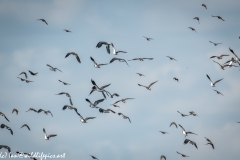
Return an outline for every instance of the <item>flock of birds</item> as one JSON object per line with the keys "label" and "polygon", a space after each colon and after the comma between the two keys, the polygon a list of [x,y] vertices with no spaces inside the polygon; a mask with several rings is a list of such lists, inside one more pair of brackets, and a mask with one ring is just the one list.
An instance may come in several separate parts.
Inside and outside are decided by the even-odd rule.
{"label": "flock of birds", "polygon": [[[98,109],[100,113],[111,113],[115,114],[116,112],[111,109],[104,109],[97,106],[102,102],[108,97],[112,98],[120,96],[116,93],[111,94],[107,89],[111,84],[107,84],[100,87],[97,84],[93,79],[91,79],[92,87],[89,95],[96,91],[102,94],[103,98],[95,101],[92,103],[89,99],[85,99],[88,104],[89,102],[89,107],[93,108]],[[64,95],[69,98],[70,105],[63,105],[62,111],[68,109],[74,111],[79,118],[82,123],[87,123],[89,120],[97,118],[95,117],[83,117],[73,105],[72,99],[70,94],[66,92],[61,92],[55,95]],[[153,60],[153,58],[136,58],[129,60],[124,59],[115,57],[111,59],[108,63],[102,63],[100,64],[95,61],[93,57],[90,57],[90,59],[94,64],[94,68],[99,68],[105,65],[108,65],[112,63],[117,61],[126,63],[129,67],[128,61],[138,61]],[[219,65],[223,71],[226,67],[232,68],[230,67],[240,67],[240,59],[230,47],[229,50],[233,55],[234,57],[222,64],[214,60],[212,61]],[[104,41],[100,41],[96,46],[96,48],[100,48],[104,45],[108,54],[110,54],[112,49],[113,55],[117,55],[120,53],[127,53],[126,51],[116,50],[113,43],[109,43]],[[169,127],[174,126],[178,129],[178,125],[182,130],[184,137],[191,135],[198,135],[195,133],[190,131],[186,131],[182,125],[175,122],[172,122]],[[24,112],[32,112],[39,113],[43,112],[44,114],[53,116],[50,110],[39,109],[29,108],[30,109]],[[22,72],[17,76],[21,81],[25,81],[27,84],[34,81],[28,80],[28,76],[27,72]],[[116,101],[115,103],[111,104],[114,107],[121,107],[118,105],[120,102],[124,103],[128,100],[132,100],[136,98],[125,98]],[[49,140],[49,139],[57,136],[57,134],[47,134],[46,130],[47,129],[43,128],[44,138],[45,140]],[[73,52],[66,53],[65,59],[70,56],[75,56],[78,63],[82,63],[77,53]],[[217,83],[218,83],[224,79],[222,78],[214,82],[207,73],[206,76],[209,79],[211,87],[215,87]],[[150,91],[154,84],[159,81],[155,81],[147,85],[138,84],[138,86],[143,87]],[[189,144],[193,145],[197,150],[198,148],[197,144],[194,141],[189,139],[185,139],[183,144]],[[179,111],[176,111],[183,117],[190,116],[190,115],[194,116],[198,116],[194,111],[190,111],[189,114],[184,114]],[[215,55],[210,57],[210,59],[216,58],[220,60],[230,55],[223,54],[225,55]],[[8,126],[2,123],[0,128],[9,130],[13,136],[13,130]],[[61,70],[48,64],[46,64],[49,69],[55,72],[57,71],[62,72]],[[214,149],[214,145],[212,141],[205,136],[206,141],[206,145],[210,145]],[[116,114],[126,119],[131,123],[130,117],[127,116],[120,112]],[[0,149],[3,148],[7,149],[11,155],[11,147],[4,145],[0,145]],[[24,154],[28,155],[32,159],[37,159],[28,153],[16,151],[17,154]],[[30,127],[26,124],[24,124],[19,128],[26,128],[31,131]],[[177,151],[175,152],[183,157],[190,157],[187,155]],[[39,74],[34,72],[28,69],[30,75],[35,76]],[[4,113],[0,112],[0,115],[4,117],[6,121],[10,122]],[[14,108],[11,113],[16,113],[17,116],[19,112],[18,109]],[[155,39],[143,36],[148,42]],[[208,41],[216,46],[223,43],[217,43],[210,41]],[[44,19],[37,19],[43,22],[48,25],[47,21]],[[165,56],[171,60],[178,61],[174,58],[169,56]],[[161,155],[159,159],[167,159],[165,155]],[[72,84],[58,80],[65,85],[70,85]],[[211,16],[216,17],[221,20],[225,21],[222,17],[218,16]],[[194,17],[198,22],[200,24],[200,17]],[[213,90],[218,94],[223,95],[222,93],[217,90]],[[164,131],[158,131],[164,134],[169,134],[168,132]],[[193,31],[198,32],[192,27],[188,27]],[[207,10],[207,6],[204,4],[201,5]],[[146,76],[141,73],[135,73],[141,76]],[[65,32],[73,32],[69,30],[64,29]],[[173,79],[179,82],[178,78],[174,77]],[[89,155],[94,159],[99,159],[94,156]],[[24,75],[24,78],[19,76]]]}

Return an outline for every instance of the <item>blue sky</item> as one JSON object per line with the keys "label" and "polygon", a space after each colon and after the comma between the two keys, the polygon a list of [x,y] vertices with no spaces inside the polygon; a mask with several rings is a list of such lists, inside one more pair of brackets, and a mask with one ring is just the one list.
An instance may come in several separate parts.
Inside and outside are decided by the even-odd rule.
{"label": "blue sky", "polygon": [[[240,29],[239,14],[240,2],[236,0],[189,1],[191,0],[175,1],[150,0],[146,1],[81,1],[73,0],[65,1],[61,0],[51,1],[12,1],[2,0],[0,4],[1,36],[0,61],[1,87],[0,102],[0,111],[8,117],[10,123],[0,116],[0,122],[12,128],[14,135],[10,134],[6,129],[1,129],[1,145],[9,145],[13,152],[19,151],[28,152],[40,152],[54,154],[66,154],[66,159],[93,159],[88,155],[94,155],[100,160],[113,159],[117,160],[126,159],[133,160],[158,159],[163,154],[169,159],[183,158],[175,151],[191,156],[187,159],[201,160],[224,159],[238,160],[240,156],[239,150],[240,146],[240,125],[235,121],[240,121],[239,112],[240,79],[239,68],[234,67],[223,70],[208,57],[215,55],[228,54],[229,56],[217,61],[222,64],[234,56],[229,50],[229,46],[240,57]],[[112,93],[118,93],[120,97],[108,98],[98,106],[120,112],[130,117],[131,123],[116,114],[102,114],[96,109],[90,108],[85,99],[93,101],[103,98],[101,94],[96,92],[89,96],[92,85],[91,78],[100,86],[111,83],[107,90]],[[90,120],[85,124],[81,123],[79,117],[72,111],[68,110],[62,111],[63,105],[69,105],[68,97],[54,95],[61,92],[66,92],[70,93],[74,105],[83,117],[95,116],[95,120]],[[151,61],[128,61],[130,67],[123,63],[116,62],[98,69],[94,67],[90,55],[99,63],[108,63],[114,56],[128,60],[141,57],[150,58],[155,58]],[[172,121],[182,125],[186,130],[199,134],[187,136],[194,141],[198,144],[198,150],[189,144],[183,145],[184,137],[181,128],[168,127]],[[95,48],[98,41],[112,42],[117,50],[123,50],[129,53],[116,55],[106,53],[105,47]],[[28,69],[39,74],[35,76],[28,75],[28,79],[34,81],[28,84],[19,80],[17,76],[24,71],[28,73]],[[31,108],[49,110],[53,113],[53,117],[42,113],[24,112]],[[115,108],[110,105],[121,98],[136,98],[120,104],[120,108]],[[82,62],[80,65],[72,55],[65,59],[66,53],[74,51],[78,54]],[[215,88],[211,87],[206,75],[207,73],[213,81],[224,78]],[[50,134],[59,134],[48,141],[44,140],[43,127]],[[150,92],[137,84],[146,85],[158,80]],[[199,117],[188,116],[183,118],[177,111],[187,114],[191,111],[195,111]],[[46,64],[59,68],[63,73],[50,71]],[[215,144],[215,150],[208,146],[204,137],[208,138]],[[19,129],[25,122],[30,126],[31,132],[25,128]],[[11,114],[13,108],[19,109],[19,115]],[[72,85],[66,86],[57,81],[60,79]],[[170,61],[166,56],[173,56],[178,61]],[[36,20],[43,17],[49,25]],[[212,17],[212,15],[221,16],[225,21]],[[208,41],[223,43],[215,46]],[[213,89],[220,91],[224,96],[216,94]],[[150,37],[155,40],[147,41],[143,36]],[[137,72],[143,73],[146,77],[137,76]],[[187,27],[194,27],[198,33],[192,31]],[[65,33],[63,29],[69,29],[73,33]],[[194,19],[197,15],[200,19],[200,24]],[[165,131],[170,134],[163,135],[158,131]],[[177,77],[179,82],[174,81],[172,77]],[[207,10],[200,5],[207,4]]]}

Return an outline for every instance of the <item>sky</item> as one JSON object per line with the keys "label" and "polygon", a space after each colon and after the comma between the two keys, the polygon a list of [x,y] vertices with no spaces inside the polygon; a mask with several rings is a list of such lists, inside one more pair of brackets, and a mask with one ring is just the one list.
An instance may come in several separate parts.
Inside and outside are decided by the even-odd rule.
{"label": "sky", "polygon": [[[6,145],[10,147],[14,155],[16,151],[23,152],[37,152],[52,155],[58,155],[65,154],[65,160],[80,159],[91,160],[90,154],[101,160],[133,160],[160,159],[160,155],[165,155],[167,159],[184,159],[176,151],[188,155],[188,159],[200,160],[225,159],[238,160],[240,156],[240,123],[240,107],[240,71],[238,67],[226,67],[224,71],[209,57],[224,54],[230,55],[220,60],[215,58],[221,65],[235,56],[229,50],[229,46],[240,58],[240,23],[238,15],[240,15],[240,0],[234,0],[198,0],[194,1],[188,0],[177,1],[171,0],[127,1],[61,0],[44,1],[16,0],[1,0],[0,5],[0,18],[1,22],[0,37],[0,77],[0,112],[4,113],[10,122],[0,116],[0,122],[10,127],[13,131],[13,135],[6,129],[1,129],[1,145]],[[89,107],[86,98],[93,102],[104,97],[97,91],[89,95],[92,85],[91,78],[100,86],[112,83],[105,89],[111,93],[118,93],[120,97],[107,97],[98,107],[115,110],[116,114],[110,113],[100,113],[97,109]],[[72,96],[73,105],[83,117],[97,117],[84,123],[80,123],[80,117],[72,110],[62,110],[63,105],[70,105],[68,98],[64,95],[55,95],[61,92],[67,92]],[[153,60],[137,61],[128,61],[129,67],[124,63],[116,61],[100,68],[94,68],[90,56],[94,58],[97,63],[108,63],[114,57],[130,60],[134,58],[153,58]],[[116,50],[122,50],[128,52],[117,55],[108,54],[104,46],[96,48],[98,41],[104,41],[114,44]],[[186,130],[197,134],[184,137],[181,128],[169,127],[171,121],[182,125]],[[30,108],[50,110],[53,116],[42,113],[25,112]],[[117,103],[121,108],[115,108],[111,104],[123,98],[135,98],[124,103]],[[26,83],[17,78],[25,75],[19,75],[22,71],[27,72],[30,83]],[[217,83],[215,87],[211,87],[206,74],[214,81],[224,78],[221,82]],[[48,141],[44,139],[43,127],[48,134],[58,134]],[[65,57],[68,52],[76,52],[81,60],[80,65],[74,56]],[[137,84],[148,85],[155,81],[159,81],[152,86],[151,92]],[[190,144],[182,144],[186,138],[196,142],[198,149]],[[186,114],[193,110],[198,116],[190,116],[182,117],[177,111]],[[46,64],[59,68],[62,72],[52,72]],[[117,114],[119,111],[131,119],[131,123]],[[208,145],[204,137],[208,138],[213,142],[215,149]],[[20,128],[23,124],[28,124],[31,130]],[[28,71],[38,72],[37,76],[30,75]],[[13,108],[18,108],[18,115],[12,113]],[[65,86],[57,80],[72,84]],[[165,56],[173,57],[178,61],[172,61]],[[143,36],[154,38],[148,42]],[[147,77],[140,77],[135,73],[142,73]],[[48,25],[36,19],[45,19]],[[214,46],[210,41],[223,44]],[[219,19],[211,16],[221,16],[225,21]],[[220,91],[224,96],[217,94],[214,89]],[[66,33],[64,29],[72,30],[72,33]],[[1,149],[0,153],[5,154],[6,149]],[[196,32],[192,31],[188,27],[196,28]],[[194,18],[199,16],[200,24]],[[170,134],[162,134],[158,131],[164,131]],[[201,6],[206,3],[207,9]],[[172,79],[178,77],[179,82]]]}

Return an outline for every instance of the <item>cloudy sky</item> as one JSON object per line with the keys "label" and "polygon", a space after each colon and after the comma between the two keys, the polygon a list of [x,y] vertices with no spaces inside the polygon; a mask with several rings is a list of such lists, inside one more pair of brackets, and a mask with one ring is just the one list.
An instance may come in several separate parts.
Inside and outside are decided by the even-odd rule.
{"label": "cloudy sky", "polygon": [[[158,159],[163,154],[169,159],[183,159],[176,151],[191,156],[187,159],[201,160],[224,159],[238,160],[240,156],[240,124],[235,122],[240,120],[240,68],[234,67],[223,70],[210,57],[214,55],[228,54],[222,60],[214,59],[222,64],[234,56],[229,50],[229,46],[240,57],[240,23],[239,19],[240,11],[240,0],[199,0],[195,1],[189,0],[163,0],[133,1],[125,0],[117,1],[71,0],[33,1],[27,0],[17,1],[1,0],[0,5],[0,18],[1,22],[0,37],[0,72],[1,76],[0,111],[6,115],[10,122],[0,116],[0,122],[12,128],[13,136],[7,129],[1,129],[1,145],[8,145],[14,154],[16,151],[29,152],[42,152],[46,154],[55,155],[65,153],[67,160],[78,159],[84,160],[93,159],[88,155],[94,155],[100,160],[135,160]],[[107,114],[99,113],[98,109],[90,108],[85,98],[95,101],[104,97],[99,93],[95,92],[89,96],[92,85],[91,78],[100,86],[112,83],[107,89],[111,93],[118,93],[121,97],[107,98],[98,106],[105,109],[109,108],[130,117],[132,123],[115,114]],[[155,59],[143,61],[128,61],[130,67],[117,61],[99,69],[94,68],[90,55],[99,63],[108,63],[114,56],[128,60],[142,57]],[[79,117],[74,111],[68,110],[63,111],[62,107],[69,104],[68,97],[55,95],[61,92],[67,92],[72,96],[73,105],[83,117],[97,117],[85,124],[81,123]],[[190,144],[183,145],[184,137],[181,128],[169,127],[172,121],[182,125],[186,130],[198,134],[187,137],[197,143],[198,150]],[[112,42],[117,50],[123,50],[129,53],[116,55],[106,53],[105,46],[96,49],[98,41]],[[31,107],[37,109],[43,109],[52,111],[53,117],[42,113],[26,112]],[[136,98],[125,103],[119,103],[120,108],[115,108],[110,105],[121,98]],[[24,71],[28,73],[28,78],[33,83],[26,83],[17,78],[19,74]],[[207,73],[213,81],[224,78],[215,88],[211,87],[206,75]],[[43,127],[50,134],[58,134],[49,141],[44,140]],[[82,61],[80,65],[73,56],[65,57],[67,53],[72,51],[77,53]],[[150,92],[137,84],[147,85],[158,80]],[[198,117],[188,116],[183,118],[177,111],[187,114],[191,111],[196,111]],[[63,73],[50,71],[46,64],[59,68]],[[204,137],[209,138],[215,145],[214,151],[208,144]],[[25,123],[29,125],[31,132],[25,128],[19,129]],[[19,111],[18,115],[10,113],[16,107]],[[38,72],[38,76],[31,76],[28,71]],[[49,24],[36,21],[43,17]],[[178,61],[171,61],[166,56],[173,56]],[[59,79],[72,85],[66,86],[59,82]],[[222,16],[225,22],[211,16]],[[223,43],[215,46],[208,41]],[[147,41],[143,36],[150,37],[155,40]],[[136,72],[143,73],[146,77],[137,76]],[[200,17],[200,25],[193,17]],[[69,29],[73,33],[65,33],[63,29]],[[224,96],[217,94],[213,89],[220,91]],[[164,135],[158,131],[165,131],[170,134]],[[174,81],[172,77],[177,77],[179,82]],[[207,4],[207,10],[200,5]],[[196,32],[192,31],[187,27],[195,28]],[[1,153],[5,153],[6,149],[1,149]],[[24,78],[24,74],[18,77]]]}

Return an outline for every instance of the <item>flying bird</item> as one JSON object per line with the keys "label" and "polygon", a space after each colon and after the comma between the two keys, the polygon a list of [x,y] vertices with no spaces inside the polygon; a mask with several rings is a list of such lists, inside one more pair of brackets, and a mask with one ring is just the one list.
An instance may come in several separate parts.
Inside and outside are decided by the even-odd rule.
{"label": "flying bird", "polygon": [[178,83],[179,79],[175,77],[174,77],[173,79],[177,81]]}
{"label": "flying bird", "polygon": [[219,56],[212,56],[209,58],[215,58],[215,57],[219,59],[222,59],[223,57],[224,56],[228,56],[230,55],[221,55]]}
{"label": "flying bird", "polygon": [[199,17],[195,17],[192,19],[196,19],[200,25]]}
{"label": "flying bird", "polygon": [[224,21],[226,20],[222,19],[222,17],[218,16],[213,16],[211,17],[216,17],[221,20]]}
{"label": "flying bird", "polygon": [[110,113],[111,112],[115,114],[115,111],[114,111],[110,109],[105,109],[107,110],[100,108],[99,107],[99,112],[102,113]]}
{"label": "flying bird", "polygon": [[121,51],[116,51],[116,50],[114,46],[112,42],[111,44],[113,48],[113,53],[114,55],[118,55],[118,53],[128,53],[124,51],[119,50]]}
{"label": "flying bird", "polygon": [[99,159],[94,156],[90,155],[93,159],[97,159],[97,160]]}
{"label": "flying bird", "polygon": [[211,41],[208,42],[215,44],[214,45],[216,46],[220,44],[223,44],[221,43],[215,43]]}
{"label": "flying bird", "polygon": [[107,96],[103,93],[106,93],[108,96],[109,92],[104,89],[110,85],[110,84],[105,85],[101,87],[98,87],[94,80],[91,79],[91,81],[94,86],[93,86],[91,91],[89,95],[95,91],[101,92],[105,99],[106,97]]}
{"label": "flying bird", "polygon": [[57,70],[61,72],[63,72],[57,68],[55,68],[47,64],[46,65],[51,68],[48,68],[52,71],[56,72]]}
{"label": "flying bird", "polygon": [[207,10],[207,8],[206,4],[202,4],[202,6],[206,8]]}
{"label": "flying bird", "polygon": [[10,122],[6,116],[4,116],[6,115],[1,112],[0,113],[0,116],[2,116],[9,122]]}
{"label": "flying bird", "polygon": [[22,72],[18,75],[24,74],[26,79],[27,79],[27,73],[26,72]]}
{"label": "flying bird", "polygon": [[78,112],[78,116],[79,115],[81,119],[79,120],[83,123],[87,123],[87,120],[97,118],[95,117],[89,117],[83,118]]}
{"label": "flying bird", "polygon": [[193,31],[195,31],[197,33],[195,28],[191,27],[187,27]]}
{"label": "flying bird", "polygon": [[60,82],[64,84],[65,85],[71,85],[71,84],[64,82],[60,80],[57,80]]}
{"label": "flying bird", "polygon": [[111,96],[109,97],[113,98],[114,96],[119,97],[119,94],[115,93],[109,95]]}
{"label": "flying bird", "polygon": [[39,109],[38,112],[39,113],[43,111],[47,116],[49,112],[53,118],[53,116],[51,112],[51,111],[48,110],[46,111],[42,109]]}
{"label": "flying bird", "polygon": [[92,108],[98,108],[96,106],[100,103],[104,101],[104,99],[100,99],[96,101],[93,103],[88,99],[84,99],[91,105],[88,105]]}
{"label": "flying bird", "polygon": [[216,86],[214,85],[224,79],[224,78],[221,79],[216,81],[213,83],[208,75],[206,73],[207,78],[211,81],[211,86],[214,87]]}
{"label": "flying bird", "polygon": [[61,92],[55,95],[60,95],[64,94],[68,97],[69,97],[70,104],[73,105],[70,94],[66,92]]}
{"label": "flying bird", "polygon": [[177,60],[169,56],[165,56],[167,57],[171,60],[173,60],[177,61]]}
{"label": "flying bird", "polygon": [[43,133],[44,131],[45,137],[44,136],[45,140],[49,140],[52,136],[53,137],[57,136],[57,134],[53,134],[49,135],[46,134],[45,128],[43,128]]}
{"label": "flying bird", "polygon": [[29,108],[29,110],[25,112],[32,111],[33,111],[37,113],[39,112],[37,110],[33,108]]}
{"label": "flying bird", "polygon": [[233,53],[236,58],[235,59],[238,63],[240,66],[239,60],[240,62],[240,58],[235,54],[233,50],[229,47],[229,50]]}
{"label": "flying bird", "polygon": [[23,124],[21,128],[26,127],[27,127],[30,132],[30,127],[26,124],[24,124],[24,126]]}
{"label": "flying bird", "polygon": [[166,157],[163,155],[161,155],[160,160],[165,159],[166,160]]}
{"label": "flying bird", "polygon": [[100,66],[104,65],[108,65],[106,64],[97,64],[94,59],[90,56],[90,58],[94,64],[95,69],[96,68],[100,68]]}
{"label": "flying bird", "polygon": [[99,41],[96,47],[96,48],[100,48],[102,45],[106,45],[106,49],[109,54],[110,54],[110,45],[113,43],[108,43],[104,41],[100,41],[100,43]]}
{"label": "flying bird", "polygon": [[139,76],[143,76],[146,77],[146,76],[140,73],[135,73],[138,74]]}
{"label": "flying bird", "polygon": [[161,132],[163,134],[170,134],[168,132],[160,131],[158,132]]}
{"label": "flying bird", "polygon": [[63,30],[66,32],[71,32],[72,34],[72,31],[65,29]]}
{"label": "flying bird", "polygon": [[184,114],[178,111],[176,112],[180,113],[182,117],[189,116],[189,115]]}
{"label": "flying bird", "polygon": [[110,104],[113,105],[115,107],[116,107],[120,108],[121,107],[115,104]]}
{"label": "flying bird", "polygon": [[2,129],[5,128],[9,130],[12,135],[13,135],[13,132],[11,128],[4,124],[0,124],[2,125],[0,126]]}
{"label": "flying bird", "polygon": [[48,24],[45,19],[38,19],[36,20],[40,20],[48,25]]}
{"label": "flying bird", "polygon": [[190,110],[189,115],[198,116],[194,111],[191,111]]}
{"label": "flying bird", "polygon": [[193,145],[198,149],[198,148],[195,142],[188,139],[185,139],[184,144],[185,144],[189,143]]}
{"label": "flying bird", "polygon": [[221,95],[224,96],[222,93],[216,90],[214,90],[216,93]]}
{"label": "flying bird", "polygon": [[131,60],[127,60],[130,61],[137,60],[141,61],[148,60],[153,60],[153,58],[135,58]]}
{"label": "flying bird", "polygon": [[205,138],[208,142],[208,143],[204,145],[208,145],[208,144],[212,146],[213,150],[214,149],[214,145],[211,140],[206,137]]}
{"label": "flying bird", "polygon": [[16,78],[18,78],[22,81],[23,81],[27,82],[25,83],[34,82],[32,81],[18,77]]}
{"label": "flying bird", "polygon": [[177,124],[175,122],[171,122],[170,126],[169,127],[171,127],[173,125],[175,125],[176,128],[178,128]]}
{"label": "flying bird", "polygon": [[111,63],[117,60],[120,62],[124,62],[129,66],[126,60],[124,59],[114,57],[114,59],[113,57],[109,63]]}
{"label": "flying bird", "polygon": [[12,111],[12,113],[16,112],[16,115],[18,115],[18,111],[15,107]]}
{"label": "flying bird", "polygon": [[38,74],[38,72],[35,73],[29,70],[28,70],[30,74],[34,76]]}
{"label": "flying bird", "polygon": [[146,38],[147,41],[153,40],[153,38],[149,38],[144,36],[142,37]]}
{"label": "flying bird", "polygon": [[152,82],[149,86],[145,86],[140,84],[137,85],[144,87],[149,90],[151,91],[151,86],[157,82],[159,81],[154,81],[156,82]]}
{"label": "flying bird", "polygon": [[198,135],[194,133],[189,131],[185,131],[185,130],[179,123],[178,125],[182,128],[182,132],[185,136],[185,137],[189,135],[187,134],[191,134]]}
{"label": "flying bird", "polygon": [[124,98],[126,99],[122,99],[115,102],[114,104],[118,104],[116,103],[120,102],[126,103],[126,100],[135,99],[133,98]]}
{"label": "flying bird", "polygon": [[183,157],[190,157],[186,155],[178,152],[179,151],[175,151]]}
{"label": "flying bird", "polygon": [[66,54],[65,58],[66,58],[70,55],[71,55],[75,56],[78,62],[81,63],[80,59],[77,53],[73,52],[70,52]]}
{"label": "flying bird", "polygon": [[124,119],[128,119],[130,123],[131,123],[131,122],[130,118],[126,116],[121,113],[118,113],[118,115],[122,115],[122,116]]}
{"label": "flying bird", "polygon": [[77,110],[78,109],[74,107],[69,105],[64,105],[62,109],[63,110],[67,109],[68,108],[70,110],[74,110],[78,116],[79,114]]}

